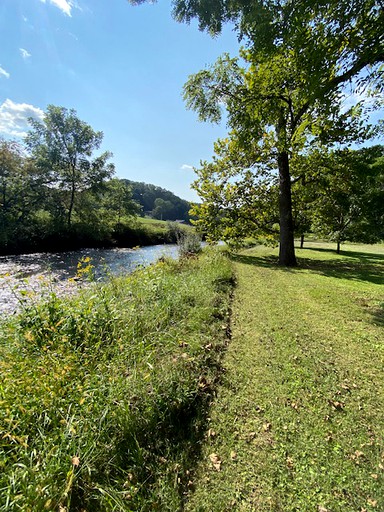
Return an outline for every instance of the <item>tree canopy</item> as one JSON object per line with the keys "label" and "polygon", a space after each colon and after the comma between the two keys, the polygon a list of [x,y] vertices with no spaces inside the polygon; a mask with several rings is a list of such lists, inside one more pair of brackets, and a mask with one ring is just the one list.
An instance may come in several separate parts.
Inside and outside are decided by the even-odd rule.
{"label": "tree canopy", "polygon": [[66,196],[60,195],[63,199],[62,206],[66,213],[67,226],[70,227],[78,193],[88,189],[94,189],[114,173],[114,165],[108,162],[112,154],[108,151],[92,158],[93,152],[99,149],[103,138],[103,133],[94,131],[91,126],[78,118],[75,110],[57,106],[49,105],[42,121],[30,119],[31,129],[26,138],[26,143],[37,167],[46,172],[47,182],[54,188],[67,192]]}
{"label": "tree canopy", "polygon": [[[248,49],[241,52],[246,64],[239,64],[239,60],[224,56],[210,69],[203,70],[190,78],[185,87],[187,106],[197,111],[200,119],[218,122],[224,106],[228,114],[229,140],[216,145],[216,154],[211,164],[204,162],[195,186],[203,199],[211,201],[200,208],[200,213],[209,211],[214,215],[209,222],[211,226],[224,222],[228,232],[234,231],[231,218],[248,204],[259,202],[259,196],[255,197],[255,186],[264,199],[279,186],[280,264],[295,265],[291,163],[292,159],[308,150],[312,143],[328,144],[362,140],[373,134],[360,118],[363,112],[361,103],[346,111],[343,105],[343,87],[347,83],[363,92],[368,85],[373,86],[378,93],[381,89],[382,63],[384,59],[384,12],[380,0],[327,1],[319,0],[202,0],[173,0],[173,15],[179,21],[189,23],[193,18],[198,20],[200,29],[218,35],[226,22],[231,22]],[[247,179],[237,179],[240,172]],[[260,217],[260,212],[254,211],[254,217]],[[141,3],[143,0],[134,0],[130,3]],[[260,225],[260,219],[255,218],[256,225]],[[235,203],[243,208],[233,208]],[[252,215],[250,209],[245,217]]]}
{"label": "tree canopy", "polygon": [[[318,66],[325,58],[336,71],[332,83],[325,85],[333,87],[353,77],[363,69],[370,67],[369,74],[377,78],[382,76],[382,69],[372,68],[384,61],[384,10],[382,0],[229,0],[172,0],[172,14],[177,21],[189,23],[196,18],[200,29],[214,35],[219,35],[226,23],[232,23],[239,37],[253,50],[271,56],[276,52],[292,51],[300,57],[301,65],[306,73],[312,72],[317,73]],[[129,0],[131,4],[144,3],[149,0]]]}

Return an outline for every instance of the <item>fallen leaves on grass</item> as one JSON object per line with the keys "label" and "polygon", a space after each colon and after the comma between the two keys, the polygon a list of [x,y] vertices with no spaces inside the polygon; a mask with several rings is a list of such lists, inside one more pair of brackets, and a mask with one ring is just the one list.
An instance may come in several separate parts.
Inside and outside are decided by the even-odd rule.
{"label": "fallen leaves on grass", "polygon": [[78,456],[73,456],[71,460],[73,466],[78,467],[80,464],[80,460]]}
{"label": "fallen leaves on grass", "polygon": [[222,462],[217,454],[213,453],[209,455],[209,457],[212,464],[217,471],[220,471]]}
{"label": "fallen leaves on grass", "polygon": [[336,410],[340,411],[344,410],[345,404],[339,401],[329,400],[329,405]]}
{"label": "fallen leaves on grass", "polygon": [[216,433],[213,429],[210,428],[207,433],[207,437],[209,438],[213,438],[216,437],[217,434]]}

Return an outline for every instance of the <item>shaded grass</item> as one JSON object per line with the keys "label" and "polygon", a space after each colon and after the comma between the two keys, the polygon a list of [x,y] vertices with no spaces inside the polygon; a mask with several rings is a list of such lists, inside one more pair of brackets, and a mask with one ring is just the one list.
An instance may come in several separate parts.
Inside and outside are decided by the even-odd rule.
{"label": "shaded grass", "polygon": [[21,315],[3,323],[0,338],[0,361],[2,378],[0,392],[0,510],[13,511],[83,511],[177,510],[181,507],[188,485],[190,471],[198,454],[194,448],[201,438],[206,422],[207,407],[220,375],[221,352],[226,347],[229,292],[232,280],[231,265],[222,253],[208,250],[200,259],[193,258],[179,262],[164,261],[125,278],[111,278],[107,284],[93,286],[73,298],[59,299],[48,287],[44,301],[25,308]]}
{"label": "shaded grass", "polygon": [[353,246],[338,256],[326,246],[319,246],[326,250],[305,249],[298,252],[300,268],[286,269],[277,266],[276,251],[260,248],[244,252],[234,257],[238,285],[233,306],[232,341],[224,360],[225,378],[211,411],[211,423],[202,448],[202,460],[195,478],[196,491],[191,494],[186,511],[330,511],[334,512],[384,510],[384,389],[384,340],[382,326],[383,280],[383,246],[371,248]]}

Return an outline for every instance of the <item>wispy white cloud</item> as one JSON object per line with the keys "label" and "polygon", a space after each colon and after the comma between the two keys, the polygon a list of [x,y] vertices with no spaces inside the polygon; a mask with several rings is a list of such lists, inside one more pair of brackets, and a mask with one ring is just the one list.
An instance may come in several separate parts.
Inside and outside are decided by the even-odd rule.
{"label": "wispy white cloud", "polygon": [[4,76],[6,78],[10,78],[10,73],[9,73],[4,69],[0,66],[0,77]]}
{"label": "wispy white cloud", "polygon": [[350,92],[343,92],[341,95],[341,112],[345,113],[350,110],[350,109],[359,105],[363,108],[363,112],[367,112],[373,108],[376,102],[377,98],[369,96],[368,92],[362,91],[357,89],[357,90]]}
{"label": "wispy white cloud", "polygon": [[31,57],[31,53],[27,51],[27,50],[23,48],[19,48],[20,53],[23,59],[29,59],[27,58]]}
{"label": "wispy white cloud", "polygon": [[180,169],[183,170],[192,170],[195,168],[192,166],[187,164],[183,164]]}
{"label": "wispy white cloud", "polygon": [[17,137],[24,137],[29,129],[28,118],[32,117],[32,118],[41,120],[44,116],[44,112],[39,108],[29,104],[23,103],[16,103],[9,99],[6,99],[3,104],[0,105],[0,133],[10,136]]}
{"label": "wispy white cloud", "polygon": [[[65,14],[71,17],[71,11],[73,4],[74,3],[70,0],[48,0],[49,2],[50,3],[58,8]],[[39,0],[43,3],[45,3],[48,1],[46,0]]]}

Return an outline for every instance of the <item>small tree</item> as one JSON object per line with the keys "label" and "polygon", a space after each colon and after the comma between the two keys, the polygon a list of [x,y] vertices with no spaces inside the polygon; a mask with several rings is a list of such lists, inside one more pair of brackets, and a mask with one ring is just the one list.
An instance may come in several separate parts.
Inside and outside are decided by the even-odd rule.
{"label": "small tree", "polygon": [[384,170],[384,146],[375,146],[358,150],[346,150],[330,152],[323,160],[321,164],[323,168],[318,180],[312,183],[312,192],[314,200],[312,204],[312,229],[321,235],[335,241],[337,245],[337,253],[340,253],[340,244],[345,240],[365,242],[371,242],[380,240],[384,232],[384,190],[383,186]]}
{"label": "small tree", "polygon": [[173,204],[169,200],[165,200],[161,198],[156,198],[154,202],[154,207],[152,212],[152,216],[157,219],[163,220],[167,220],[173,208]]}
{"label": "small tree", "polygon": [[73,213],[75,208],[78,193],[88,189],[95,190],[105,180],[111,177],[114,172],[114,165],[107,162],[112,155],[110,152],[105,152],[92,159],[93,152],[100,148],[103,137],[103,133],[94,131],[91,126],[78,118],[75,110],[57,106],[49,105],[43,121],[39,121],[31,118],[29,121],[32,127],[26,138],[26,143],[37,166],[49,176],[50,186],[62,192],[63,202],[65,206],[67,227],[71,228]]}
{"label": "small tree", "polygon": [[113,220],[115,225],[119,225],[122,221],[124,217],[135,216],[140,213],[141,209],[140,205],[133,200],[131,187],[123,180],[115,178],[105,183],[105,189],[102,194],[101,203],[102,208],[104,209]]}

